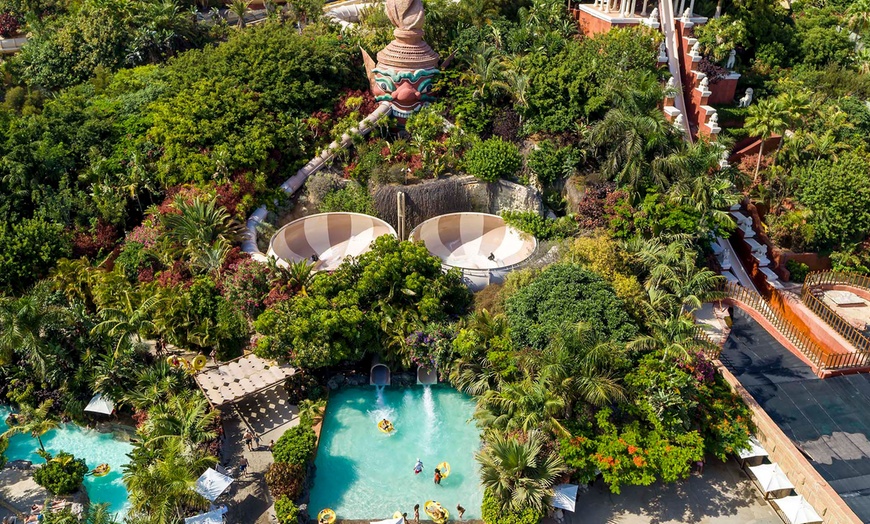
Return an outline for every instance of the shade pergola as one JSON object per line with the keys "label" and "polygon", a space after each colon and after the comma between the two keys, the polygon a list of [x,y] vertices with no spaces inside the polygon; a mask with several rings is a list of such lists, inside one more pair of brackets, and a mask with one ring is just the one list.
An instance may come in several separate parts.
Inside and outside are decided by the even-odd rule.
{"label": "shade pergola", "polygon": [[789,523],[794,524],[811,524],[822,523],[823,520],[809,503],[800,495],[796,495],[772,500],[772,501]]}
{"label": "shade pergola", "polygon": [[747,468],[757,481],[762,491],[766,495],[773,492],[793,489],[794,486],[777,464],[764,464]]}
{"label": "shade pergola", "polygon": [[247,396],[261,391],[276,385],[294,374],[295,370],[288,365],[274,363],[251,354],[228,362],[218,367],[197,374],[195,379],[211,405],[215,407],[235,402]]}

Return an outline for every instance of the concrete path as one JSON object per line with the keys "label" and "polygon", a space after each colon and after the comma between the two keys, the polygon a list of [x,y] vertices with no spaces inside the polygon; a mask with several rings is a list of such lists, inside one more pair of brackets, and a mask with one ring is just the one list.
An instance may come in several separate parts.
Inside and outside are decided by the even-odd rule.
{"label": "concrete path", "polygon": [[[261,436],[260,447],[250,451],[244,446],[243,437],[248,429],[239,416],[233,413],[224,415],[223,424],[226,440],[223,447],[221,464],[231,470],[231,475],[236,479],[227,492],[218,502],[226,501],[228,507],[227,522],[258,524],[270,524],[275,522],[273,502],[269,494],[265,479],[265,473],[274,460],[267,446],[270,440],[277,440],[289,428],[298,424],[298,417],[279,427],[271,428],[267,434]],[[238,471],[239,461],[244,456],[248,462],[247,474],[239,478]]]}
{"label": "concrete path", "polygon": [[707,463],[702,475],[695,473],[686,481],[668,484],[658,483],[648,487],[638,486],[623,487],[619,495],[611,494],[600,480],[589,491],[578,496],[576,513],[565,512],[564,524],[781,524],[781,520],[754,487],[733,458],[724,464],[714,459]]}
{"label": "concrete path", "polygon": [[22,513],[29,513],[30,507],[34,504],[43,505],[51,496],[49,492],[37,484],[33,479],[33,470],[23,470],[7,467],[0,471],[0,498],[4,502],[4,506],[11,507]]}

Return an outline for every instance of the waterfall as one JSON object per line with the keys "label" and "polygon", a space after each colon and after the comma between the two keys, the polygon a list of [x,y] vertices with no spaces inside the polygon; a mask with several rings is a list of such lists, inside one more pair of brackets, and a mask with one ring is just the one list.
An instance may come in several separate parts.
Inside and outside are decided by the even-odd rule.
{"label": "waterfall", "polygon": [[376,404],[379,408],[383,407],[385,403],[384,396],[385,385],[376,385]]}
{"label": "waterfall", "polygon": [[385,385],[376,385],[375,387],[376,395],[375,404],[372,410],[369,411],[370,415],[375,422],[378,422],[384,419],[391,420],[395,425],[395,409],[388,405],[385,396]]}
{"label": "waterfall", "polygon": [[422,445],[424,451],[428,454],[433,453],[432,444],[432,436],[435,432],[435,428],[437,421],[435,410],[435,403],[430,385],[424,385],[422,401],[424,418],[424,425],[427,429],[424,433]]}

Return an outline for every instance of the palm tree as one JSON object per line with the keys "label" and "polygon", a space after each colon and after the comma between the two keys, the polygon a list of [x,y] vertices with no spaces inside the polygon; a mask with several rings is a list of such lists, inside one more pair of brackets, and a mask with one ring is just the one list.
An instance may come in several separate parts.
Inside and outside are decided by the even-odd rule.
{"label": "palm tree", "polygon": [[316,400],[305,399],[300,402],[298,407],[300,420],[307,420],[314,427],[322,421],[326,404],[324,400]]}
{"label": "palm tree", "polygon": [[63,293],[71,301],[80,301],[93,310],[94,305],[91,290],[95,280],[94,271],[89,261],[85,257],[78,259],[60,259],[50,273],[53,288]]}
{"label": "palm tree", "polygon": [[519,110],[520,118],[522,119],[523,110],[528,107],[527,93],[528,93],[530,79],[529,75],[513,68],[508,70],[504,73],[505,85],[514,101],[515,105]]}
{"label": "palm tree", "polygon": [[650,318],[647,322],[650,330],[649,334],[638,336],[626,346],[630,351],[640,351],[661,352],[663,361],[668,358],[691,359],[696,353],[711,349],[717,349],[708,343],[695,337],[697,327],[691,315],[685,314],[668,315],[662,314],[657,311],[651,311]]}
{"label": "palm tree", "polygon": [[674,241],[666,244],[656,238],[648,240],[638,238],[623,244],[623,248],[628,252],[645,273],[644,284],[649,296],[648,304],[654,306],[657,312],[667,311],[673,314],[689,313],[701,307],[703,302],[722,296],[718,290],[722,277],[707,268],[698,268],[695,261],[696,253],[682,241]]}
{"label": "palm tree", "polygon": [[221,274],[221,269],[228,253],[232,247],[226,243],[218,242],[210,246],[206,247],[202,250],[194,254],[190,264],[193,268],[207,274],[214,274],[219,278]]}
{"label": "palm tree", "polygon": [[60,355],[62,349],[47,335],[50,329],[63,327],[68,324],[69,317],[65,309],[50,302],[48,288],[43,285],[37,285],[31,292],[19,298],[0,298],[0,364],[10,362],[14,352],[22,355],[24,359],[35,371],[39,380],[45,380],[55,359]]}
{"label": "palm tree", "polygon": [[749,107],[748,112],[744,127],[753,135],[760,138],[760,143],[758,157],[753,180],[753,185],[757,184],[760,167],[764,151],[764,142],[774,134],[782,134],[786,127],[786,115],[780,102],[776,99],[767,99],[761,100],[756,104]]}
{"label": "palm tree", "polygon": [[507,84],[502,80],[502,64],[500,58],[498,57],[495,49],[483,43],[479,43],[471,54],[472,58],[468,62],[469,67],[466,75],[469,80],[475,87],[474,96],[485,99],[495,91],[502,89],[507,88]]}
{"label": "palm tree", "polygon": [[162,444],[164,440],[176,440],[182,443],[184,449],[191,450],[217,437],[217,433],[213,427],[217,419],[218,413],[210,408],[205,398],[199,394],[191,395],[175,395],[164,402],[153,407],[150,411],[144,429],[149,444]]}
{"label": "palm tree", "polygon": [[134,449],[129,455],[132,461],[124,467],[123,480],[128,489],[133,516],[143,516],[151,524],[175,524],[181,521],[188,510],[207,509],[210,503],[193,489],[199,476],[208,468],[216,464],[216,458],[204,452],[185,450],[181,442],[165,442],[164,448],[156,452],[145,448],[142,442],[134,443]]}
{"label": "palm tree", "polygon": [[191,259],[195,259],[202,253],[218,243],[225,244],[232,244],[243,230],[223,207],[218,205],[215,199],[205,201],[197,198],[189,203],[181,199],[176,200],[174,206],[180,212],[161,215],[161,221],[166,231],[164,236],[172,242],[181,247],[181,252]]}
{"label": "palm tree", "polygon": [[119,524],[115,515],[108,510],[109,504],[90,504],[86,518],[86,524]]}
{"label": "palm tree", "polygon": [[314,265],[305,259],[290,263],[286,270],[288,283],[294,291],[304,296],[307,296],[307,289],[313,280],[315,274],[314,269]]}
{"label": "palm tree", "polygon": [[602,338],[600,332],[585,323],[581,322],[558,334],[553,342],[541,356],[541,381],[563,397],[566,408],[565,418],[570,418],[573,405],[578,400],[597,407],[601,407],[625,398],[625,393],[615,369],[622,365],[623,357],[623,348],[616,343]]}
{"label": "palm tree", "polygon": [[142,333],[155,330],[155,325],[152,321],[152,313],[161,301],[159,295],[152,295],[139,302],[137,293],[125,290],[123,304],[119,307],[106,307],[100,311],[100,316],[103,320],[93,328],[92,333],[102,333],[117,339],[115,350],[116,355],[120,353],[122,346],[128,343],[131,336],[135,336],[137,343],[142,343]]}
{"label": "palm tree", "polygon": [[41,403],[37,408],[26,404],[21,404],[21,411],[15,415],[14,420],[2,437],[9,437],[16,434],[29,434],[38,441],[39,447],[43,454],[46,453],[44,445],[41,437],[48,432],[60,426],[59,422],[50,412],[53,403],[53,399],[47,399]]}
{"label": "palm tree", "polygon": [[697,176],[679,180],[671,187],[670,192],[671,202],[693,207],[704,217],[710,216],[714,224],[730,228],[735,226],[735,222],[726,210],[739,202],[741,197],[736,191],[732,182],[727,177],[715,176]]}
{"label": "palm tree", "polygon": [[627,185],[634,199],[639,200],[650,185],[664,191],[668,188],[671,181],[685,176],[688,171],[689,165],[687,157],[679,153],[680,139],[674,127],[665,120],[661,111],[655,110],[640,112],[625,110],[617,107],[608,111],[603,119],[595,123],[589,136],[590,144],[595,150],[604,150],[604,157],[601,164],[603,174],[621,184]]}
{"label": "palm tree", "polygon": [[527,372],[522,381],[505,383],[499,390],[489,390],[478,398],[478,407],[473,418],[481,422],[484,426],[498,430],[509,431],[530,431],[537,428],[549,430],[563,436],[569,434],[558,419],[564,414],[566,406],[565,399],[552,390],[544,380]]}
{"label": "palm tree", "polygon": [[232,0],[228,8],[231,13],[235,14],[238,18],[238,28],[242,29],[246,26],[245,15],[247,12],[251,2],[251,0]]}
{"label": "palm tree", "polygon": [[554,480],[565,471],[565,465],[558,454],[544,450],[545,438],[539,430],[531,430],[522,442],[514,436],[506,436],[500,433],[493,433],[483,449],[474,455],[480,466],[481,484],[497,498],[505,510],[519,511],[525,508],[532,508],[538,511],[544,511],[553,495]]}
{"label": "palm tree", "polygon": [[164,404],[167,399],[179,393],[185,389],[188,383],[183,371],[169,365],[165,360],[161,359],[152,365],[137,370],[132,381],[135,386],[130,388],[122,400],[138,410],[144,410],[159,404]]}

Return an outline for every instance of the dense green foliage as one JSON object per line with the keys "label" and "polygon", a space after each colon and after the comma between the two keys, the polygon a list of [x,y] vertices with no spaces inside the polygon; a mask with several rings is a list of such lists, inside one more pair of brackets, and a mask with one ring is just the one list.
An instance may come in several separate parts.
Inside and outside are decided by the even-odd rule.
{"label": "dense green foliage", "polygon": [[55,495],[64,495],[72,493],[79,489],[84,479],[84,475],[89,471],[88,467],[82,459],[77,459],[71,454],[61,452],[54,456],[48,456],[45,464],[35,470],[33,478],[35,482]]}
{"label": "dense green foliage", "polygon": [[793,260],[788,260],[786,264],[786,268],[789,272],[790,276],[790,281],[801,283],[804,282],[810,270],[809,266],[807,264]]}
{"label": "dense green foliage", "polygon": [[870,172],[870,157],[866,154],[853,153],[842,156],[837,162],[821,162],[812,166],[802,173],[803,182],[799,197],[812,211],[811,221],[815,227],[816,233],[830,245],[844,245],[851,242],[862,240],[870,230],[870,178],[865,175]]}
{"label": "dense green foliage", "polygon": [[288,496],[280,496],[275,501],[275,511],[279,524],[297,524],[299,517],[299,509],[293,501]]}
{"label": "dense green foliage", "polygon": [[[0,398],[20,408],[10,431],[40,438],[65,414],[81,420],[84,403],[97,391],[138,422],[136,443],[123,476],[130,493],[130,521],[172,524],[209,506],[189,485],[216,461],[221,423],[183,368],[169,365],[162,351],[190,350],[229,360],[249,347],[263,357],[288,360],[300,371],[284,385],[300,411],[301,425],[278,440],[267,479],[280,521],[294,523],[316,440],[310,427],[323,417],[321,374],[377,354],[393,366],[436,365],[443,378],[475,397],[484,443],[477,457],[485,490],[482,519],[489,524],[531,524],[545,514],[557,478],[587,483],[599,470],[610,489],[685,478],[693,461],[726,455],[746,445],[750,414],[707,360],[717,350],[696,337],[692,312],[717,297],[721,278],[702,266],[705,245],[735,227],[725,210],[746,196],[762,205],[771,238],[785,248],[829,251],[835,268],[870,272],[866,233],[870,230],[870,108],[870,56],[850,39],[849,30],[868,38],[867,1],[783,6],[767,0],[733,0],[722,5],[724,15],[696,28],[706,58],[700,65],[714,82],[731,49],[736,49],[741,90],[753,86],[757,96],[751,107],[719,111],[723,132],[718,143],[686,140],[661,114],[665,70],[654,62],[660,34],[645,28],[618,29],[593,37],[578,37],[576,24],[560,0],[426,1],[426,39],[442,57],[456,56],[432,86],[437,102],[408,119],[404,132],[389,118],[336,157],[324,173],[308,180],[305,195],[288,203],[278,184],[375,109],[357,54],[359,45],[373,54],[393,38],[391,23],[375,9],[342,33],[318,21],[319,0],[293,0],[283,7],[267,5],[269,22],[232,31],[220,17],[194,15],[172,1],[86,0],[82,2],[5,0],[2,7],[32,37],[22,52],[4,63],[6,94],[0,114]],[[242,221],[256,206],[267,204],[270,220],[291,210],[383,212],[383,188],[466,173],[490,182],[511,178],[539,191],[558,219],[527,213],[504,213],[505,221],[547,243],[556,265],[518,271],[475,296],[476,312],[458,271],[448,271],[421,245],[381,236],[369,252],[327,273],[304,261],[285,265],[259,263],[238,250]],[[719,169],[728,138],[785,136],[781,144],[729,168]],[[0,31],[15,32],[14,24],[0,15]],[[233,2],[231,12],[244,14],[245,2]]]}
{"label": "dense green foliage", "polygon": [[490,491],[485,491],[481,511],[481,517],[485,524],[537,524],[545,516],[544,512],[528,507],[518,511],[505,510],[496,496],[492,495]]}
{"label": "dense green foliage", "polygon": [[577,226],[575,222],[571,217],[545,218],[534,212],[503,211],[501,215],[507,224],[533,236],[538,240],[561,240],[574,234],[577,230]]}
{"label": "dense green foliage", "polygon": [[466,169],[468,173],[482,180],[489,182],[495,182],[501,179],[509,179],[517,173],[521,166],[522,158],[516,146],[499,138],[492,138],[474,145],[468,152],[464,160]]}
{"label": "dense green foliage", "polygon": [[550,337],[566,326],[582,322],[596,326],[605,337],[621,341],[628,341],[637,333],[637,329],[629,316],[623,303],[615,294],[612,287],[599,276],[574,264],[559,264],[547,268],[527,286],[521,289],[506,301],[506,314],[510,321],[512,337],[517,345],[543,349],[550,341]]}
{"label": "dense green foliage", "polygon": [[274,445],[272,451],[275,462],[290,464],[300,466],[306,466],[311,457],[316,445],[317,438],[310,426],[298,425],[286,431],[278,440]]}
{"label": "dense green foliage", "polygon": [[288,357],[297,364],[307,368],[321,367],[347,360],[357,361],[368,351],[383,351],[388,359],[401,359],[405,349],[404,340],[416,326],[428,322],[445,320],[451,315],[463,313],[471,300],[456,271],[444,273],[439,260],[429,254],[421,243],[400,242],[390,236],[381,236],[372,244],[372,250],[353,260],[347,260],[335,271],[329,274],[321,273],[314,278],[307,292],[275,305],[257,319],[256,328],[264,337],[259,340],[256,353],[269,357]]}

